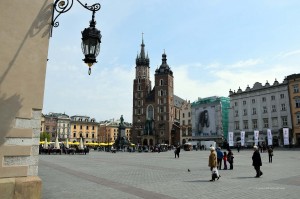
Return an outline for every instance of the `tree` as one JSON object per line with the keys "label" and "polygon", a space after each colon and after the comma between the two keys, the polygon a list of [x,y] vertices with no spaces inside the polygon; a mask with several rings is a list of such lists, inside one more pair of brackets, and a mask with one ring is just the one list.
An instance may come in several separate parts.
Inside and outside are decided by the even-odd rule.
{"label": "tree", "polygon": [[50,141],[50,134],[46,132],[42,132],[41,134],[40,132],[40,141],[44,141],[45,139],[46,137],[48,142]]}

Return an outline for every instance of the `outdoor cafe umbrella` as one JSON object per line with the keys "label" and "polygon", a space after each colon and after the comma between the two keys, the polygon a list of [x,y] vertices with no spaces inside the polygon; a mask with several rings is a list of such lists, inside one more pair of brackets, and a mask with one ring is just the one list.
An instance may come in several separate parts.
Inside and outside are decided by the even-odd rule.
{"label": "outdoor cafe umbrella", "polygon": [[44,149],[48,149],[47,138],[45,138],[44,147]]}
{"label": "outdoor cafe umbrella", "polygon": [[66,138],[66,148],[69,148],[68,138]]}
{"label": "outdoor cafe umbrella", "polygon": [[58,141],[58,137],[56,137],[55,143],[55,147],[56,149],[60,149],[60,146]]}
{"label": "outdoor cafe umbrella", "polygon": [[79,149],[84,149],[83,145],[83,141],[81,136],[80,141]]}

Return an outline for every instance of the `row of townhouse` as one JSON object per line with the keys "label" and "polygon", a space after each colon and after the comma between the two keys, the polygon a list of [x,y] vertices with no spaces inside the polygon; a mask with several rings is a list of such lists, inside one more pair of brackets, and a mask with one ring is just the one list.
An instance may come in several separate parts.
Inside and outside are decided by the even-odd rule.
{"label": "row of townhouse", "polygon": [[299,90],[300,84],[300,73],[287,76],[281,84],[276,80],[271,84],[267,82],[263,85],[257,81],[251,89],[249,86],[243,91],[239,88],[236,92],[229,90],[230,103],[229,116],[229,131],[234,133],[235,141],[240,140],[240,131],[245,131],[245,140],[249,142],[253,141],[254,131],[259,131],[259,140],[266,142],[268,128],[273,133],[273,145],[283,145],[283,128],[289,128],[289,143],[299,145],[300,143],[300,94]]}
{"label": "row of townhouse", "polygon": [[[60,141],[64,141],[67,139],[72,142],[80,141],[81,137],[85,143],[91,142],[95,143],[106,142],[113,142],[116,140],[118,133],[118,129],[120,120],[114,120],[114,119],[107,121],[97,122],[95,118],[92,118],[88,116],[77,115],[71,116],[71,117],[64,113],[51,113],[47,114],[42,114],[41,123],[41,133],[44,132],[49,133],[51,141],[54,141],[57,136]],[[126,137],[130,140],[130,134],[131,124],[124,121],[125,127]]]}
{"label": "row of townhouse", "polygon": [[283,145],[283,128],[289,128],[289,143],[293,145],[300,145],[300,94],[299,90],[300,84],[300,74],[293,74],[288,76],[280,84],[276,79],[272,85],[268,82],[264,85],[258,82],[255,83],[251,89],[248,85],[244,91],[240,88],[236,91],[229,91],[229,97],[221,97],[215,96],[204,98],[200,98],[191,104],[192,122],[192,137],[187,140],[213,140],[220,144],[227,140],[228,132],[233,132],[235,145],[241,140],[241,131],[245,131],[245,138],[246,144],[253,145],[254,135],[254,131],[259,131],[259,139],[261,143],[267,141],[267,131],[271,130],[273,137],[273,145]]}

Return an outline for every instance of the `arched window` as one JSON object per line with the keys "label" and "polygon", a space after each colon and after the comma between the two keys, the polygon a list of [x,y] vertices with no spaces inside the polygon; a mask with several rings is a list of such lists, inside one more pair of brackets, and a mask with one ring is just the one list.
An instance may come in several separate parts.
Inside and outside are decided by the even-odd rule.
{"label": "arched window", "polygon": [[163,79],[160,79],[160,86],[164,85],[163,84]]}
{"label": "arched window", "polygon": [[147,108],[147,118],[149,119],[153,119],[154,117],[154,109],[152,105],[149,105]]}

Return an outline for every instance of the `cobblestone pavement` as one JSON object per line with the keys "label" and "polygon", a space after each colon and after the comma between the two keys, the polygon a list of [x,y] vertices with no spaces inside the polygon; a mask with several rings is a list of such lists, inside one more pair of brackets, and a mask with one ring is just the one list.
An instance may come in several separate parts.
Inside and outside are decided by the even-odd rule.
{"label": "cobblestone pavement", "polygon": [[209,151],[181,151],[179,159],[174,157],[173,151],[157,153],[133,153],[123,152],[113,153],[92,151],[87,155],[40,155],[39,164],[39,177],[42,179],[43,185],[42,195],[44,199],[133,199],[183,199],[216,198],[220,199],[225,198],[254,199],[252,198],[271,199],[300,199],[300,151],[285,150],[279,151],[274,150],[273,164],[268,163],[268,157],[267,153],[262,153],[263,166],[261,168],[263,175],[261,178],[254,178],[255,174],[251,159],[253,151],[249,150],[233,151],[235,157],[233,170],[219,170],[221,177],[218,181],[210,182],[211,174],[208,166],[208,159]]}

